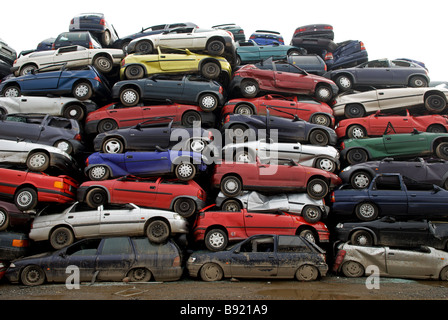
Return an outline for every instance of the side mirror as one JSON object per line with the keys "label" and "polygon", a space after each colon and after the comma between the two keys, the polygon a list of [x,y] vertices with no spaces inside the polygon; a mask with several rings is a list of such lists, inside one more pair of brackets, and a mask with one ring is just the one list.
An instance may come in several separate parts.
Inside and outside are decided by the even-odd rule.
{"label": "side mirror", "polygon": [[298,166],[298,165],[293,159],[289,159],[290,165],[293,166]]}

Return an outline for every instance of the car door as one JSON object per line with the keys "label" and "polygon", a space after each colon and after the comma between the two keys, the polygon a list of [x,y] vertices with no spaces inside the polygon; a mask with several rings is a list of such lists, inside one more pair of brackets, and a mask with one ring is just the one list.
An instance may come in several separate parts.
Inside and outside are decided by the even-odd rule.
{"label": "car door", "polygon": [[188,53],[173,53],[167,54],[160,51],[159,50],[158,55],[159,64],[161,70],[166,71],[173,71],[182,72],[194,70],[198,70],[198,63],[194,54]]}
{"label": "car door", "polygon": [[107,204],[104,206],[100,206],[96,209],[100,218],[100,226],[99,231],[101,236],[120,235],[135,235],[141,233],[142,228],[140,224],[145,222],[141,218],[140,213],[140,209],[135,207],[130,204],[118,205]]}
{"label": "car door", "polygon": [[158,184],[157,182],[159,178],[155,177],[151,178],[127,177],[123,177],[116,180],[113,184],[112,190],[109,190],[111,197],[111,202],[122,203],[139,203],[144,206],[152,206],[156,200],[158,188]]}
{"label": "car door", "polygon": [[404,133],[410,133],[414,127],[412,126],[413,122],[412,118],[407,114],[406,109],[398,114],[376,114],[369,117],[370,133],[371,135],[375,135],[377,136],[385,134]]}
{"label": "car door", "polygon": [[113,119],[117,122],[119,128],[125,127],[129,127],[134,126],[143,121],[143,109],[147,107],[141,106],[127,107],[120,104],[115,104],[106,110],[107,117]]}
{"label": "car door", "polygon": [[53,64],[61,63],[59,64],[67,63],[67,67],[72,67],[83,66],[89,64],[89,51],[87,48],[80,46],[70,46],[66,47],[62,47],[58,49],[53,56]]}
{"label": "car door", "polygon": [[386,85],[393,84],[393,74],[390,67],[388,60],[375,60],[367,63],[362,67],[355,68],[355,72],[356,82],[359,85],[365,84],[366,85]]}
{"label": "car door", "polygon": [[39,138],[41,134],[42,127],[38,124],[32,123],[28,123],[27,118],[18,114],[9,115],[1,122],[0,129],[0,136],[6,139],[11,140],[21,139],[30,141],[35,143],[39,141]]}
{"label": "car door", "polygon": [[279,211],[277,212],[247,212],[243,215],[245,224],[246,232],[247,236],[250,236],[260,234],[295,234],[296,226],[290,216]]}
{"label": "car door", "polygon": [[413,161],[395,161],[390,159],[385,159],[379,162],[377,172],[382,173],[399,173],[403,176],[406,176],[415,180],[423,182],[427,176],[427,165],[425,161],[421,158],[417,159]]}
{"label": "car door", "polygon": [[185,78],[181,75],[157,75],[146,79],[144,89],[143,98],[153,99],[158,100],[165,101],[168,97],[174,101],[182,97],[185,85],[184,80]]}
{"label": "car door", "polygon": [[51,71],[47,71],[42,68],[41,72],[37,71],[38,72],[28,74],[17,79],[23,94],[31,93],[36,92],[41,92],[45,90],[53,89],[57,89],[59,84],[59,80],[62,74],[63,70]]}
{"label": "car door", "polygon": [[291,142],[306,141],[305,128],[306,122],[302,120],[297,120],[280,117],[271,116],[269,114],[266,120],[267,122],[266,127],[268,131],[269,136],[275,141],[282,142]]}
{"label": "car door", "polygon": [[378,99],[379,107],[382,110],[386,110],[395,108],[399,108],[405,106],[414,106],[418,104],[423,104],[423,96],[426,89],[424,88],[389,88],[385,89],[380,89],[376,90]]}
{"label": "car door", "polygon": [[314,92],[314,88],[315,82],[311,79],[310,79],[306,73],[295,73],[279,71],[275,70],[273,74],[275,81],[275,87],[281,90],[283,89],[289,92],[304,94],[308,94]]}
{"label": "car door", "polygon": [[257,45],[253,40],[250,40],[246,42],[240,42],[238,46],[237,47],[237,54],[240,56],[243,63],[253,62],[257,62],[263,59],[261,57],[263,54],[263,48]]}
{"label": "car door", "polygon": [[92,237],[100,234],[100,210],[93,209],[82,203],[76,203],[65,215],[64,221],[70,225],[74,231],[75,237],[78,238]]}
{"label": "car door", "polygon": [[400,181],[399,176],[395,175],[382,175],[376,177],[369,187],[368,192],[368,198],[372,201],[378,206],[380,211],[384,215],[388,215],[384,213],[389,213],[392,215],[406,215],[408,206],[408,198],[406,192],[402,187]]}
{"label": "car door", "polygon": [[389,134],[383,136],[383,140],[385,149],[391,156],[408,155],[419,155],[431,150],[430,149],[430,146],[425,135],[417,133],[410,133],[408,134]]}
{"label": "car door", "polygon": [[171,30],[162,34],[158,36],[158,45],[163,47],[182,48],[189,48],[193,47],[195,34],[193,32],[194,28],[188,27],[180,27]]}
{"label": "car door", "polygon": [[103,238],[96,261],[95,271],[98,272],[96,279],[103,281],[120,281],[125,277],[136,259],[133,247],[132,246],[128,237],[116,237],[112,238]]}
{"label": "car door", "polygon": [[2,149],[0,153],[0,162],[11,163],[26,163],[27,156],[32,148],[28,142],[22,142],[10,141],[4,140],[6,141],[2,141]]}
{"label": "car door", "polygon": [[447,194],[444,189],[441,188],[428,183],[423,183],[403,176],[403,180],[405,184],[408,200],[408,214],[412,216],[425,217],[448,217],[448,212],[447,208],[448,204]]}
{"label": "car door", "polygon": [[125,152],[125,163],[127,171],[132,174],[137,175],[154,175],[159,174],[166,173],[171,171],[171,162],[169,154],[167,151],[153,151],[149,152]]}
{"label": "car door", "polygon": [[61,114],[61,107],[64,103],[62,102],[60,97],[40,97],[26,96],[23,96],[16,98],[18,102],[18,107],[19,109],[15,112],[26,113],[32,113],[37,111],[37,109],[40,113],[57,114]]}
{"label": "car door", "polygon": [[433,257],[429,248],[425,247],[418,249],[407,249],[403,248],[399,249],[391,248],[386,247],[386,263],[388,274],[392,276],[401,277],[414,277],[434,275],[434,265],[438,265],[436,261],[438,257]]}

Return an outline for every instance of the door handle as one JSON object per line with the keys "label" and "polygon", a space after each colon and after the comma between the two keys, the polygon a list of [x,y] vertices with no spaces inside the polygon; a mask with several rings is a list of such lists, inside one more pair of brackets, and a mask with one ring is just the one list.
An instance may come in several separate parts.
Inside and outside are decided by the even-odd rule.
{"label": "door handle", "polygon": [[387,137],[386,140],[391,140],[391,138],[389,137]]}
{"label": "door handle", "polygon": [[131,155],[126,156],[127,159],[132,159],[134,157]]}
{"label": "door handle", "polygon": [[151,110],[151,108],[143,108],[143,110]]}
{"label": "door handle", "polygon": [[408,121],[408,119],[406,118],[404,118],[403,121]]}
{"label": "door handle", "polygon": [[293,149],[298,150],[300,148],[298,146],[294,146]]}
{"label": "door handle", "polygon": [[150,186],[150,189],[155,189],[155,186]]}
{"label": "door handle", "polygon": [[384,95],[384,93],[382,92],[377,93],[380,95]]}
{"label": "door handle", "polygon": [[118,111],[110,111],[110,113],[116,113]]}
{"label": "door handle", "polygon": [[245,215],[245,217],[246,217],[250,218],[254,216],[250,215]]}
{"label": "door handle", "polygon": [[20,101],[24,102],[27,102],[27,99],[23,99]]}
{"label": "door handle", "polygon": [[69,216],[66,218],[70,219],[74,218],[74,216]]}
{"label": "door handle", "polygon": [[109,213],[104,213],[104,216],[109,216],[111,214]]}
{"label": "door handle", "polygon": [[410,194],[411,197],[416,197],[416,194]]}
{"label": "door handle", "polygon": [[393,253],[389,253],[387,254],[393,256],[395,254]]}

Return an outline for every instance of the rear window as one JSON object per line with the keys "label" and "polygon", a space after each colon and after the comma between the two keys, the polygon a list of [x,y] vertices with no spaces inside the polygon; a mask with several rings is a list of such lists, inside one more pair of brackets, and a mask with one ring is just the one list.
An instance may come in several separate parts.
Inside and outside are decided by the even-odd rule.
{"label": "rear window", "polygon": [[83,41],[87,40],[87,33],[82,33],[72,32],[68,32],[70,33],[65,33],[60,35],[58,39],[59,42],[68,41]]}
{"label": "rear window", "polygon": [[277,251],[283,253],[292,253],[309,252],[311,251],[309,247],[307,245],[300,237],[294,236],[279,236],[278,247]]}
{"label": "rear window", "polygon": [[140,254],[144,254],[151,255],[155,254],[162,255],[170,255],[175,254],[177,253],[175,247],[170,243],[169,242],[164,244],[154,244],[150,242],[148,238],[144,237],[145,238],[136,238],[132,239],[135,248],[137,253]]}

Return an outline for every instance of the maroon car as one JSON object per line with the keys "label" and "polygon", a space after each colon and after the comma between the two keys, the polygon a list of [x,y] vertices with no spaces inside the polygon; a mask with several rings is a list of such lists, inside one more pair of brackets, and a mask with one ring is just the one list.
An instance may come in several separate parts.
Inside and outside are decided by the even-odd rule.
{"label": "maroon car", "polygon": [[13,203],[0,200],[0,231],[4,231],[9,227],[25,228],[25,229],[29,228],[30,224],[32,220],[32,216],[19,210]]}
{"label": "maroon car", "polygon": [[263,62],[259,69],[255,64],[244,65],[235,72],[230,85],[230,92],[236,92],[240,91],[243,96],[247,98],[251,98],[255,97],[261,92],[271,92],[291,94],[310,95],[314,96],[318,101],[329,102],[338,92],[338,88],[334,82],[326,78],[308,73],[294,65],[290,66],[298,69],[297,72],[288,72],[278,71],[271,57]]}

